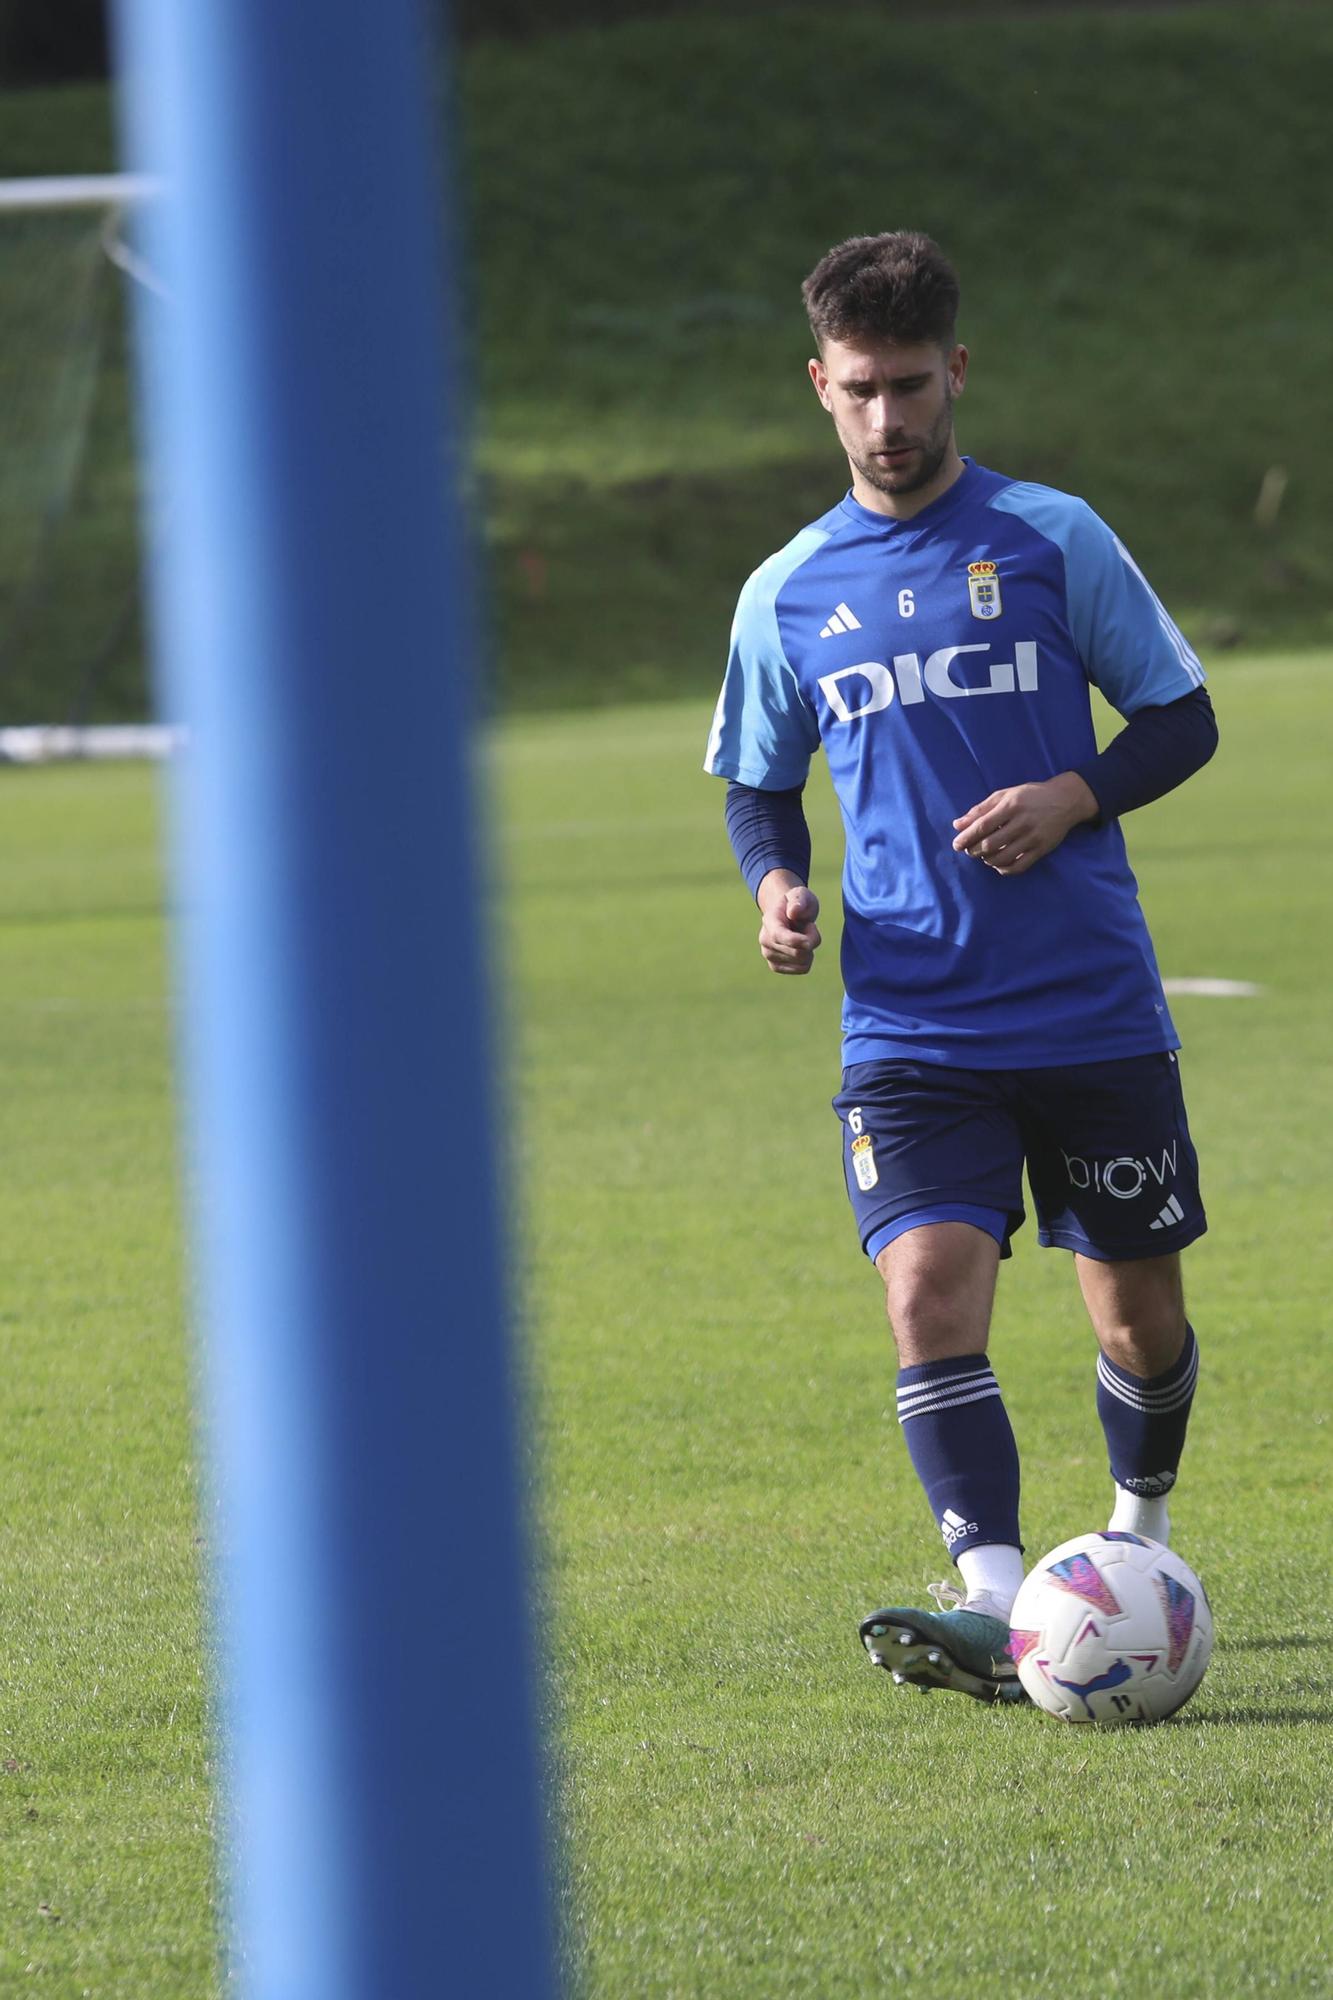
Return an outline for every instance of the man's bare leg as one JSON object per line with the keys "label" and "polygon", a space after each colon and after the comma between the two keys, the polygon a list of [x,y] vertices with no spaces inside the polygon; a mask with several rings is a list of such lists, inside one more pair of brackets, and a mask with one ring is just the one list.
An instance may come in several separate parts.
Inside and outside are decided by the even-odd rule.
{"label": "man's bare leg", "polygon": [[959,1608],[929,1612],[902,1606],[875,1613],[861,1624],[861,1635],[870,1657],[900,1680],[921,1687],[943,1686],[991,1701],[1022,1697],[1006,1648],[1009,1608],[1023,1574],[1018,1532],[1018,1461],[1014,1439],[986,1353],[1000,1247],[984,1230],[960,1222],[934,1221],[908,1231],[884,1248],[875,1261],[885,1282],[886,1304],[899,1358],[898,1413],[915,1469],[967,1590]]}
{"label": "man's bare leg", "polygon": [[948,1549],[960,1569],[968,1604],[1005,1618],[1023,1575],[1017,1527],[1018,1461],[1012,1433],[986,1353],[1000,1254],[999,1243],[983,1230],[964,1223],[940,1221],[909,1230],[884,1248],[876,1261],[885,1285],[887,1310],[899,1357],[898,1412],[908,1449]]}
{"label": "man's bare leg", "polygon": [[986,1352],[1000,1256],[999,1246],[988,1234],[966,1223],[944,1221],[908,1230],[881,1251],[875,1263],[885,1284],[886,1306],[901,1368]]}

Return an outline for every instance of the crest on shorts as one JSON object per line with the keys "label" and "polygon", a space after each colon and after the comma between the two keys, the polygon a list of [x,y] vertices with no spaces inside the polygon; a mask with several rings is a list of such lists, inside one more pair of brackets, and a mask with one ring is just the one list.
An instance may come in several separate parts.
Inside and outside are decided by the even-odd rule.
{"label": "crest on shorts", "polygon": [[979,560],[968,564],[968,584],[972,615],[978,619],[991,620],[1001,615],[1002,603],[997,564],[989,560]]}
{"label": "crest on shorts", "polygon": [[870,1192],[878,1183],[878,1174],[871,1135],[864,1133],[852,1140],[851,1153],[853,1168],[859,1189],[863,1192]]}

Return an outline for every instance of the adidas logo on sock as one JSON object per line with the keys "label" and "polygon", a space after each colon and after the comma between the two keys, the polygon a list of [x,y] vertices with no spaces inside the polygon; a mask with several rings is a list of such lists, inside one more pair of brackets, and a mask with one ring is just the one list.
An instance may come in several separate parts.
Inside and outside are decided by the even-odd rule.
{"label": "adidas logo on sock", "polygon": [[978,1533],[978,1522],[966,1520],[952,1508],[946,1508],[940,1520],[940,1529],[947,1547],[952,1548],[959,1539],[966,1535]]}
{"label": "adidas logo on sock", "polygon": [[828,622],[821,629],[819,635],[822,638],[861,628],[861,622],[854,614],[845,602],[840,602]]}
{"label": "adidas logo on sock", "polygon": [[1148,1498],[1160,1498],[1170,1491],[1176,1482],[1177,1473],[1172,1470],[1153,1475],[1134,1477],[1125,1477],[1117,1481],[1120,1486],[1137,1497]]}
{"label": "adidas logo on sock", "polygon": [[1168,1228],[1183,1220],[1183,1209],[1174,1193],[1158,1216],[1150,1225],[1151,1230],[1156,1230]]}

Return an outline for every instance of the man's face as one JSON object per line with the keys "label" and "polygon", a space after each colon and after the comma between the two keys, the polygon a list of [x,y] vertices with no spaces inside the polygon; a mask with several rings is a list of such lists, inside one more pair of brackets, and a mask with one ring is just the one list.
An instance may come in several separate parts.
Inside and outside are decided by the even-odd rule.
{"label": "man's face", "polygon": [[823,354],[808,366],[819,399],[831,415],[838,437],[859,480],[887,496],[910,496],[931,485],[955,454],[952,403],[964,387],[968,355],[961,345],[947,351],[933,343],[906,345],[870,339],[826,342]]}

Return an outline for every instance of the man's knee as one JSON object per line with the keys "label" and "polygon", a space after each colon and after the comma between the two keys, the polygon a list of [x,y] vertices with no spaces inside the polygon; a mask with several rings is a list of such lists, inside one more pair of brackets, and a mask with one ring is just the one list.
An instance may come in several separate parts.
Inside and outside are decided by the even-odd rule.
{"label": "man's knee", "polygon": [[1101,1263],[1081,1257],[1077,1259],[1081,1288],[1100,1348],[1112,1362],[1129,1372],[1147,1378],[1168,1370],[1179,1356],[1186,1338],[1186,1317],[1179,1255],[1115,1263]]}
{"label": "man's knee", "polygon": [[964,1223],[939,1222],[908,1231],[886,1247],[875,1261],[885,1284],[887,1310],[901,1365],[908,1366],[986,1351],[1000,1247],[987,1234]]}

